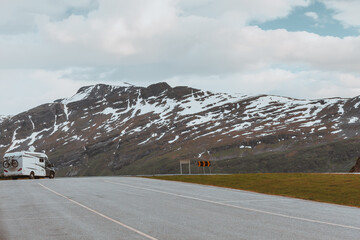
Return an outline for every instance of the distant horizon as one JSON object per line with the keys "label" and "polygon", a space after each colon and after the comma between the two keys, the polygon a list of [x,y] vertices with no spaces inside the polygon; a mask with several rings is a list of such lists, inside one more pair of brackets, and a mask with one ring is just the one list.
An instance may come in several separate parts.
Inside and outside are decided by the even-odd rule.
{"label": "distant horizon", "polygon": [[208,91],[212,93],[229,94],[235,94],[251,96],[260,96],[264,95],[271,96],[275,96],[284,98],[288,98],[296,100],[305,101],[313,101],[325,99],[350,99],[358,97],[360,95],[352,97],[332,97],[308,99],[304,98],[297,98],[289,96],[272,94],[261,93],[255,94],[247,94],[235,92],[230,92],[216,91],[197,88],[189,86],[180,85],[174,86],[166,82],[162,82],[152,83],[146,86],[133,85],[133,84],[125,82],[124,83],[123,81],[124,85],[121,85],[121,83],[115,84],[100,83],[96,83],[91,85],[87,85],[79,87],[71,96],[64,97],[55,99],[52,101],[44,102],[37,105],[16,113],[12,114],[0,114],[0,118],[3,117],[10,117],[15,116],[22,113],[45,104],[49,104],[54,103],[59,100],[63,100],[70,99],[76,95],[81,88],[88,87],[92,87],[98,85],[103,85],[115,87],[124,87],[129,86],[146,88],[150,86],[151,85],[162,83],[167,83],[171,88],[180,87],[187,87],[196,89],[202,91]]}

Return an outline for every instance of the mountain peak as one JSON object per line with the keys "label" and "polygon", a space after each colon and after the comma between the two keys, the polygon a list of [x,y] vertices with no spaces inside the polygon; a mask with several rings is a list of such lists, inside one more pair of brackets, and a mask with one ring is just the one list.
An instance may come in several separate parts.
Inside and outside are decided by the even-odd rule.
{"label": "mountain peak", "polygon": [[161,82],[159,83],[153,84],[148,86],[148,87],[142,89],[142,97],[144,98],[148,98],[154,96],[158,96],[162,93],[166,91],[168,91],[172,89],[170,85],[169,85],[165,82]]}
{"label": "mountain peak", "polygon": [[84,86],[80,88],[79,89],[76,93],[77,94],[81,94],[85,92],[89,91],[89,89],[95,88],[93,87],[97,85],[90,85],[88,86]]}
{"label": "mountain peak", "polygon": [[126,87],[115,86],[111,85],[103,84],[97,84],[95,85],[85,86],[80,88],[77,92],[76,94],[69,98],[65,99],[64,98],[61,102],[65,104],[72,102],[80,101],[82,101],[80,100],[101,98],[108,94],[112,93],[115,89],[121,88],[126,89]]}
{"label": "mountain peak", "polygon": [[158,91],[162,92],[166,90],[172,89],[170,85],[168,83],[164,82],[159,82],[161,83],[156,83],[148,86],[147,88],[154,91]]}

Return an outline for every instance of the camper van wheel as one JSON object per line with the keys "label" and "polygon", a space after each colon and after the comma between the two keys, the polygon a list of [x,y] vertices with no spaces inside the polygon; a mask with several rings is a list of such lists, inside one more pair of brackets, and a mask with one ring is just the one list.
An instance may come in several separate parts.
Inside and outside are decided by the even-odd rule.
{"label": "camper van wheel", "polygon": [[55,173],[54,172],[50,172],[49,177],[51,179],[53,179],[55,177]]}
{"label": "camper van wheel", "polygon": [[35,177],[34,172],[31,172],[29,176],[30,179],[34,179]]}

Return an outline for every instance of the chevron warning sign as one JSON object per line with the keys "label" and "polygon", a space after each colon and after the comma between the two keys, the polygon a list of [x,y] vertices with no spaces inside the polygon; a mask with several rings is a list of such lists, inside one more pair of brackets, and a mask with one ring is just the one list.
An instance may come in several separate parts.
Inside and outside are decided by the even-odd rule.
{"label": "chevron warning sign", "polygon": [[209,161],[198,161],[198,166],[201,167],[210,167],[211,166],[211,162]]}

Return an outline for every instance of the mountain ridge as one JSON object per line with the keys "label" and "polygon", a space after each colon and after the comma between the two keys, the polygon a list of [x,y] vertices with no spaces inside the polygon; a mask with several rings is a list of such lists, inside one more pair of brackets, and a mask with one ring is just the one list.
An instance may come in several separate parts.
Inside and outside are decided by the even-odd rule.
{"label": "mountain ridge", "polygon": [[[44,104],[19,114],[0,120],[0,152],[27,150],[32,148],[38,151],[45,150],[55,163],[61,175],[69,176],[94,174],[99,175],[114,174],[130,172],[135,173],[175,173],[179,159],[210,159],[218,162],[236,158],[240,165],[242,157],[274,152],[282,152],[315,145],[327,144],[357,137],[360,131],[359,111],[360,97],[350,98],[336,98],[305,100],[269,95],[250,95],[218,93],[182,86],[172,87],[166,83],[157,83],[147,87],[125,86],[114,86],[102,84],[82,87],[71,97]],[[135,169],[140,163],[146,166],[148,161],[148,169]],[[96,170],[100,167],[104,168],[96,174]]]}

